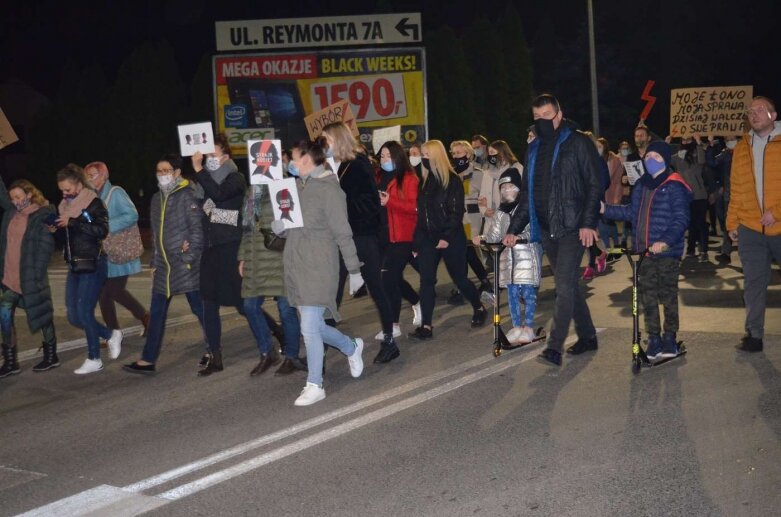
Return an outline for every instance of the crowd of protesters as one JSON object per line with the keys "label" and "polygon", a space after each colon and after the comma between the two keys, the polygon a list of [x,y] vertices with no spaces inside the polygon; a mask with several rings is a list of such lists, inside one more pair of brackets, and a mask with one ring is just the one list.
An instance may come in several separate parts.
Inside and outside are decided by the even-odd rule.
{"label": "crowd of protesters", "polygon": [[[418,340],[433,339],[438,265],[443,261],[454,286],[447,303],[472,305],[471,328],[486,324],[486,301],[493,300],[492,265],[481,245],[501,241],[506,247],[498,263],[499,287],[507,289],[513,327],[506,337],[517,344],[532,342],[537,295],[545,255],[556,292],[550,333],[540,359],[560,366],[564,341],[574,320],[578,340],[566,350],[575,355],[598,349],[596,333],[581,284],[607,272],[608,259],[624,248],[649,254],[639,273],[650,359],[676,354],[678,269],[686,256],[709,262],[709,237],[722,232],[717,262],[729,265],[736,241],[745,275],[746,334],[738,347],[746,351],[762,350],[765,304],[771,259],[781,260],[781,170],[781,132],[772,100],[755,97],[746,115],[750,131],[741,137],[661,139],[641,123],[634,130],[634,146],[623,140],[613,152],[608,141],[576,128],[553,95],[543,94],[531,103],[534,125],[527,130],[529,147],[521,160],[504,140],[491,141],[481,135],[445,144],[437,139],[405,148],[396,140],[382,143],[376,156],[369,153],[342,122],[328,125],[315,141],[290,142],[282,157],[286,176],[295,178],[304,226],[287,229],[274,218],[268,185],[249,185],[233,160],[226,137],[216,134],[214,153],[192,155],[193,178],[185,179],[180,155],[164,155],[153,168],[159,189],[150,205],[152,283],[150,307],[144,307],[127,289],[128,277],[142,271],[138,213],[126,191],[109,181],[109,168],[104,162],[65,166],[54,178],[63,196],[56,210],[26,179],[0,186],[0,270],[2,277],[0,301],[3,359],[0,377],[19,373],[14,316],[16,307],[24,308],[31,333],[41,332],[43,357],[32,369],[38,373],[59,366],[48,270],[57,232],[62,233],[68,270],[64,297],[68,322],[85,333],[88,355],[75,374],[84,375],[102,370],[101,342],[112,359],[119,358],[123,339],[114,302],[126,308],[142,325],[145,343],[139,359],[122,366],[127,373],[156,373],[170,301],[183,294],[201,326],[205,347],[197,373],[204,377],[224,370],[220,307],[234,307],[245,317],[260,359],[249,374],[256,377],[277,366],[275,376],[307,371],[306,383],[294,405],[311,405],[326,397],[323,381],[326,344],[346,355],[352,377],[362,376],[364,340],[337,330],[345,281],[352,296],[366,286],[377,314],[379,348],[373,362],[385,364],[401,356],[402,302],[410,304],[413,325],[406,336]],[[644,174],[638,179],[626,173],[625,162],[640,162]],[[280,323],[262,307],[269,298],[275,302]],[[405,275],[407,264],[418,273],[417,290]],[[664,327],[660,323],[658,304],[664,305]],[[103,323],[94,317],[98,303]],[[302,338],[307,355],[299,354]]]}

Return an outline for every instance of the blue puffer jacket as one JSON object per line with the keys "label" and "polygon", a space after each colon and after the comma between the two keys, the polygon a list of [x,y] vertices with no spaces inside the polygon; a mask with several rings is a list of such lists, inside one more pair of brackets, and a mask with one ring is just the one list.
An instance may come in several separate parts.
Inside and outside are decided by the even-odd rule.
{"label": "blue puffer jacket", "polygon": [[[629,205],[606,205],[604,214],[607,219],[630,221],[635,229],[641,214],[641,210],[648,214],[648,223],[644,234],[633,238],[633,247],[636,252],[642,251],[654,243],[661,241],[669,246],[660,256],[679,258],[684,254],[684,236],[690,221],[690,205],[692,198],[691,189],[679,174],[668,170],[655,178],[645,173],[636,184]],[[643,248],[638,250],[638,244]]]}

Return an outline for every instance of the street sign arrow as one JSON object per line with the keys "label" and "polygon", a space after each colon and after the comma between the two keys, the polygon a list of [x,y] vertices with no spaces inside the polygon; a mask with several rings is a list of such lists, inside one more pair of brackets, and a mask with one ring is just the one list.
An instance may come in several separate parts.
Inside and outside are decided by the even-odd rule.
{"label": "street sign arrow", "polygon": [[395,27],[395,28],[402,36],[409,37],[410,35],[408,30],[412,30],[412,38],[417,41],[419,38],[419,25],[415,24],[408,24],[409,18],[403,17]]}

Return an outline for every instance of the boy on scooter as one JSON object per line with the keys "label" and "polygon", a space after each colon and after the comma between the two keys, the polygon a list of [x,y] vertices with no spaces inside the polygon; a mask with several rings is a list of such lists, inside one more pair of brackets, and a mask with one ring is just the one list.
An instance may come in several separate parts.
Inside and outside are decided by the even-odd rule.
{"label": "boy on scooter", "polygon": [[[690,218],[691,189],[679,174],[671,169],[671,147],[663,141],[653,141],[648,147],[643,159],[645,171],[636,184],[629,205],[606,205],[602,202],[601,211],[608,219],[630,221],[633,228],[633,251],[646,254],[638,271],[638,289],[644,313],[645,330],[648,337],[646,354],[649,360],[678,356],[679,352],[676,336],[679,326],[678,303],[678,279],[681,259],[684,249],[684,237]],[[659,304],[664,307],[664,332],[661,336]]]}

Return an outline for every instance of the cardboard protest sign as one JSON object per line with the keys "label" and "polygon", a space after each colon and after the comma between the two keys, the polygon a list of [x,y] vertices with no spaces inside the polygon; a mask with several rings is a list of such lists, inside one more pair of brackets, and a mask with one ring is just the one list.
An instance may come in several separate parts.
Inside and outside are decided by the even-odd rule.
{"label": "cardboard protest sign", "polygon": [[267,183],[283,179],[282,159],[281,144],[281,140],[250,140],[247,144],[247,150],[251,184],[258,184]]}
{"label": "cardboard protest sign", "polygon": [[643,164],[641,160],[629,162],[628,161],[623,164],[625,170],[627,174],[628,180],[630,185],[634,185],[637,180],[641,177],[644,172]]}
{"label": "cardboard protest sign", "polygon": [[1,108],[0,110],[0,149],[18,141],[19,139],[12,127],[9,121],[5,116]]}
{"label": "cardboard protest sign", "polygon": [[375,154],[378,153],[384,143],[391,141],[401,142],[401,126],[399,125],[389,127],[374,129],[372,136],[372,143]]}
{"label": "cardboard protest sign", "polygon": [[743,134],[745,111],[750,103],[753,96],[753,86],[710,87],[675,89],[671,90],[670,119],[670,137],[686,137],[696,134],[703,136],[730,136]]}
{"label": "cardboard protest sign", "polygon": [[296,180],[293,178],[288,178],[268,183],[268,187],[275,220],[281,220],[284,224],[286,229],[303,227],[303,217],[296,185]]}
{"label": "cardboard protest sign", "polygon": [[355,117],[350,106],[349,101],[345,100],[330,105],[319,111],[313,113],[305,117],[305,125],[311,140],[313,140],[321,134],[325,126],[331,123],[338,122],[344,122],[350,129],[355,137],[359,137],[359,132],[356,123]]}
{"label": "cardboard protest sign", "polygon": [[178,133],[180,142],[181,156],[192,156],[198,151],[204,154],[214,153],[214,142],[213,131],[211,122],[202,122],[200,123],[186,124],[178,126]]}

